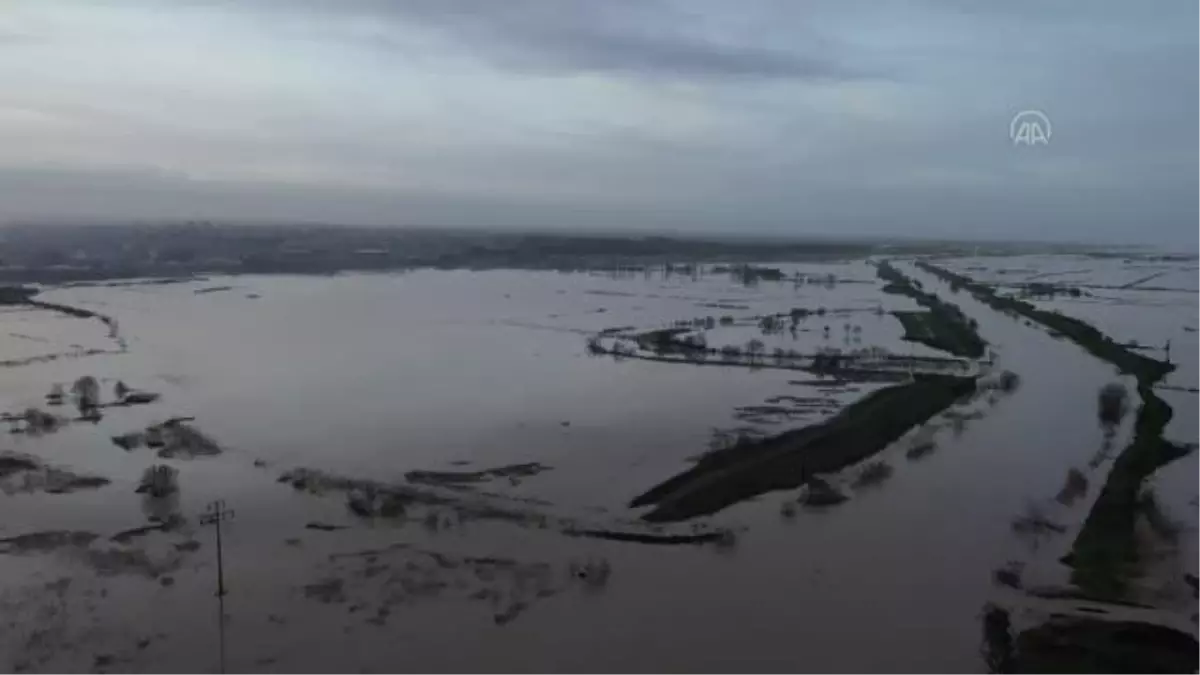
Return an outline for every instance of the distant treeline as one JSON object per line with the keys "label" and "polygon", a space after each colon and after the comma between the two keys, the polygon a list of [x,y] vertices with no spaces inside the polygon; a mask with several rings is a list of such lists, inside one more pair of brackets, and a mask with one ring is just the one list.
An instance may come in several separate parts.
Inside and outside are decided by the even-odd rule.
{"label": "distant treeline", "polygon": [[57,283],[136,278],[183,277],[199,274],[328,274],[344,271],[376,271],[423,267],[465,269],[547,269],[570,270],[704,263],[742,264],[756,262],[851,259],[880,254],[944,254],[969,252],[975,246],[948,242],[906,242],[812,238],[697,237],[535,233],[295,225],[256,226],[192,223],[156,226],[116,225],[9,227],[0,246],[0,283]]}

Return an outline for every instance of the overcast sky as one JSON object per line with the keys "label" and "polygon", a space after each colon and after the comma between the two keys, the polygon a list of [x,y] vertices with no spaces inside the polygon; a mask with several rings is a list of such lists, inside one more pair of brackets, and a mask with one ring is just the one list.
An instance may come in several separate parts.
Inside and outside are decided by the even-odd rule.
{"label": "overcast sky", "polygon": [[[3,0],[0,4],[0,219],[38,217],[233,218],[431,226],[485,226],[801,234],[1120,240],[1195,245],[1198,234],[1197,0],[679,0]],[[1048,145],[1014,145],[1009,135],[1013,114],[1026,109],[1042,110],[1053,123]]]}

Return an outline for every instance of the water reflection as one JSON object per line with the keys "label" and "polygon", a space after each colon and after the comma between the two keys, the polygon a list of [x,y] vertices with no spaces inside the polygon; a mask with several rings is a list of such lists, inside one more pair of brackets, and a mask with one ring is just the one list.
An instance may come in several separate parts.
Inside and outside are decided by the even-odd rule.
{"label": "water reflection", "polygon": [[142,511],[149,522],[167,523],[175,521],[182,517],[180,506],[180,498],[177,491],[163,496],[156,496],[148,493],[142,495],[141,502]]}
{"label": "water reflection", "polygon": [[[816,307],[861,306],[866,342],[907,350],[892,316],[873,317],[875,287],[865,284],[787,283],[732,287],[727,275],[671,274],[670,289],[641,269],[613,280],[593,275],[414,273],[403,278],[245,279],[264,290],[262,301],[204,295],[202,314],[188,315],[191,289],[125,295],[106,290],[136,349],[120,359],[103,357],[89,367],[101,381],[164,382],[164,399],[144,409],[105,409],[106,419],[39,440],[46,454],[132,483],[152,453],[124,453],[109,446],[109,436],[157,423],[169,415],[196,415],[231,451],[189,464],[187,499],[201,502],[218,494],[253,502],[240,540],[233,538],[240,588],[254,589],[253,600],[230,596],[231,611],[247,628],[245,644],[280,645],[281,669],[348,668],[348,653],[375,667],[400,662],[441,669],[517,668],[694,670],[751,657],[770,668],[979,670],[1006,671],[1011,660],[1011,628],[994,614],[981,619],[997,648],[978,656],[979,625],[971,620],[990,593],[994,564],[1011,556],[1010,520],[1027,495],[1054,496],[1068,467],[1084,465],[1100,443],[1093,394],[1112,372],[1022,326],[1000,327],[980,314],[981,328],[1028,381],[1017,396],[988,398],[989,416],[937,437],[937,450],[914,464],[895,457],[921,445],[904,443],[888,461],[897,473],[880,489],[834,509],[788,509],[771,496],[719,515],[742,533],[719,547],[670,546],[566,538],[537,522],[466,516],[460,528],[436,508],[412,507],[402,530],[383,518],[347,519],[343,495],[297,495],[274,485],[275,474],[252,468],[247,452],[283,469],[315,465],[356,477],[398,479],[412,469],[441,469],[461,459],[482,467],[543,460],[555,469],[511,487],[502,481],[462,490],[495,490],[572,509],[609,508],[596,518],[625,517],[629,494],[676,472],[707,445],[713,427],[730,430],[712,440],[720,448],[742,436],[736,409],[796,390],[796,373],[583,358],[585,336],[615,325],[646,326],[696,314],[704,303],[738,306],[730,342],[760,339],[767,349],[755,361],[773,366],[777,338],[806,352],[821,346],[821,325],[830,322],[833,343],[847,332],[836,318],[817,319]],[[90,530],[112,531],[102,514],[167,519],[180,511],[180,493],[136,500],[116,487],[87,504]],[[25,390],[43,394],[53,381],[71,382],[79,373],[62,363],[13,373],[22,386],[5,409],[23,410]],[[797,306],[814,308],[807,325],[762,334],[746,316]],[[175,603],[157,603],[152,620],[183,643],[194,621]],[[299,590],[327,578],[343,578],[344,602],[329,608]],[[68,508],[56,501],[46,515],[20,503],[13,521],[59,526]],[[201,656],[191,661],[176,653],[147,657],[171,669],[212,657],[211,630]],[[601,560],[617,571],[579,579],[568,562]],[[201,598],[181,570],[177,587],[148,597]],[[536,602],[572,588],[597,596],[585,609],[567,599]],[[883,611],[864,616],[845,608],[873,602]],[[592,291],[605,291],[607,312],[596,314]],[[332,521],[329,531],[303,528],[305,522]],[[287,615],[287,628],[266,617]]]}

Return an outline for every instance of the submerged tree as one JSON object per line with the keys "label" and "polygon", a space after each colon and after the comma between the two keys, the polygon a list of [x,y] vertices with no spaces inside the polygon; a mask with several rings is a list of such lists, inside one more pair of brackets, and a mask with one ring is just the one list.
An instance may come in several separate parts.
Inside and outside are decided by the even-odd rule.
{"label": "submerged tree", "polygon": [[760,329],[764,335],[782,331],[784,324],[782,319],[773,315],[770,315],[760,318]]}
{"label": "submerged tree", "polygon": [[1020,378],[1015,372],[1008,370],[1003,370],[998,379],[998,388],[1006,393],[1010,393],[1016,390],[1020,383]]}
{"label": "submerged tree", "polygon": [[178,490],[177,470],[167,465],[160,464],[147,467],[144,471],[136,492],[141,493],[146,493],[154,497],[163,497]]}
{"label": "submerged tree", "polygon": [[93,411],[99,406],[100,400],[100,389],[98,381],[92,376],[86,375],[76,380],[72,387],[72,392],[75,397],[77,406],[82,414],[86,414]]}
{"label": "submerged tree", "polygon": [[761,340],[755,339],[750,339],[746,345],[746,354],[750,357],[751,363],[755,361],[757,357],[763,354],[765,350],[765,345]]}
{"label": "submerged tree", "polygon": [[587,343],[587,352],[591,355],[597,355],[605,353],[605,351],[598,337],[594,336],[588,338]]}

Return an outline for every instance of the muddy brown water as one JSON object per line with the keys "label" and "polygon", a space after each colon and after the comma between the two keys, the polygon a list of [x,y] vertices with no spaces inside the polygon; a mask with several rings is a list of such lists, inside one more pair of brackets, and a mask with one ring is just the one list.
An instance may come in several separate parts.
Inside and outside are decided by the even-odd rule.
{"label": "muddy brown water", "polygon": [[[98,533],[102,558],[73,546],[0,556],[1,664],[28,670],[216,671],[218,641],[213,532],[197,527],[194,516],[219,497],[237,514],[222,533],[229,593],[224,600],[228,670],[579,670],[980,671],[981,609],[996,594],[991,572],[1009,559],[1037,557],[1032,543],[1012,531],[1013,518],[1055,496],[1069,468],[1087,466],[1105,440],[1095,416],[1095,391],[1117,376],[1080,349],[955,294],[999,353],[999,364],[1023,377],[1017,392],[971,403],[986,414],[960,426],[935,417],[935,449],[910,462],[905,441],[881,453],[894,475],[836,507],[781,516],[780,504],[795,494],[769,494],[718,513],[710,523],[737,531],[733,545],[659,546],[565,536],[538,523],[479,518],[450,506],[412,505],[403,518],[366,521],[350,515],[339,492],[316,496],[275,482],[282,471],[303,465],[359,478],[400,481],[407,470],[476,471],[528,461],[551,467],[534,476],[499,477],[465,489],[497,493],[504,503],[610,524],[638,515],[623,508],[630,497],[681,470],[707,442],[712,428],[737,425],[736,409],[782,395],[813,396],[814,388],[787,385],[794,373],[588,358],[585,335],[611,325],[654,325],[713,312],[696,304],[728,300],[774,306],[805,301],[836,307],[838,290],[776,288],[740,289],[723,279],[692,282],[513,272],[420,272],[406,275],[217,280],[232,290],[195,295],[193,285],[53,291],[54,301],[81,304],[117,317],[130,352],[4,369],[0,381],[6,411],[40,403],[49,386],[87,373],[164,393],[154,405],[110,411],[98,425],[76,424],[36,439],[12,435],[8,445],[57,465],[113,479],[105,488],[63,495],[25,494],[7,497],[0,537],[51,529]],[[189,415],[226,450],[221,456],[168,461],[180,471],[178,502],[167,506],[190,520],[178,531],[148,533],[127,544],[106,541],[112,534],[143,524],[154,507],[133,491],[144,467],[159,460],[147,449],[125,452],[108,439],[176,415]],[[306,528],[311,523],[349,527],[331,530]]]}

